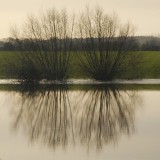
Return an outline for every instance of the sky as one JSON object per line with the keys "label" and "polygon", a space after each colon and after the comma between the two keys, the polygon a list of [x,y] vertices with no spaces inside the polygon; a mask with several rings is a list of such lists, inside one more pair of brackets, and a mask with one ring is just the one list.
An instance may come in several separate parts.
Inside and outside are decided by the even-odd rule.
{"label": "sky", "polygon": [[122,22],[126,22],[129,21],[135,26],[136,30],[135,34],[138,35],[145,35],[143,36],[152,35],[156,35],[154,36],[160,35],[160,17],[159,19],[160,11],[160,0],[0,0],[0,38],[6,38],[10,36],[10,27],[14,25],[21,26],[24,22],[28,14],[32,14],[30,13],[36,14],[40,13],[43,9],[44,12],[46,9],[54,7],[58,9],[65,8],[70,12],[80,13],[85,7],[87,4],[91,7],[99,6],[103,8],[104,12],[109,13],[107,14],[116,13]]}

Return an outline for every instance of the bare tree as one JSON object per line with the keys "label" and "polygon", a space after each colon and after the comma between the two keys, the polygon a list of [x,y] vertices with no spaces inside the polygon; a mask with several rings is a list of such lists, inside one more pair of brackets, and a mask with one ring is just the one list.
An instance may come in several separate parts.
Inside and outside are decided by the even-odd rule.
{"label": "bare tree", "polygon": [[127,59],[127,55],[129,55],[130,49],[132,46],[133,27],[128,23],[124,25],[121,25],[116,15],[108,15],[103,13],[102,9],[98,8],[94,10],[90,10],[89,8],[85,8],[87,9],[80,15],[78,23],[78,36],[81,40],[81,44],[83,49],[83,54],[81,51],[80,55],[79,53],[82,66],[85,72],[95,79],[98,80],[109,80],[115,78],[115,76],[121,72],[125,67],[125,60]]}
{"label": "bare tree", "polygon": [[[44,78],[48,80],[61,80],[66,79],[69,66],[69,61],[72,44],[73,31],[74,23],[74,19],[73,17],[68,15],[66,11],[64,10],[59,11],[55,9],[51,9],[42,14],[41,16],[37,17],[33,15],[29,16],[24,26],[22,34],[18,37],[15,31],[13,32],[15,37],[17,41],[18,50],[20,53],[22,64],[29,64],[28,67],[30,66],[34,66],[34,68],[39,69],[40,74],[41,74],[40,78]],[[28,76],[24,77],[27,79]]]}

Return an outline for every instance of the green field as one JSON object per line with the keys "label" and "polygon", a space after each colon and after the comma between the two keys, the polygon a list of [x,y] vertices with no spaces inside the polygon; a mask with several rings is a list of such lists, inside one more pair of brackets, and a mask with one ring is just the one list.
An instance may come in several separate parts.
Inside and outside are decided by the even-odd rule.
{"label": "green field", "polygon": [[[135,52],[132,54],[138,54],[140,58],[140,64],[139,66],[135,66],[135,68],[129,69],[127,71],[124,75],[118,76],[115,78],[126,78],[130,79],[143,78],[160,78],[160,51],[149,51],[143,52],[145,51],[141,51],[139,52]],[[7,70],[9,67],[10,62],[19,63],[18,61],[17,54],[13,53],[15,52],[4,51],[0,51],[0,78],[15,78],[14,75],[9,75],[7,71]],[[72,78],[87,78],[87,77],[83,72],[79,64],[79,61],[77,56],[76,53],[72,53],[71,58],[71,66],[69,72],[69,77]]]}

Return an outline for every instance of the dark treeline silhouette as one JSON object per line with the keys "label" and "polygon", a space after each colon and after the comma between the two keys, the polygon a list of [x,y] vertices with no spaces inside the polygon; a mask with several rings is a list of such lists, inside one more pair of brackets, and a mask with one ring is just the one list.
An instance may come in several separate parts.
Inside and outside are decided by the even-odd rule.
{"label": "dark treeline silhouette", "polygon": [[16,40],[14,38],[8,37],[10,38],[2,39],[0,42],[0,51],[15,51],[16,44],[15,46]]}
{"label": "dark treeline silhouette", "polygon": [[[160,37],[150,36],[135,36],[131,38],[134,40],[134,41],[131,48],[129,49],[132,51],[160,51]],[[15,51],[17,47],[16,43],[16,39],[12,38],[6,38],[4,41],[3,38],[0,42],[0,51]],[[71,40],[73,41],[72,46],[72,48],[68,47],[70,46],[67,46],[68,50],[76,51],[77,50],[83,51],[84,49],[81,45],[81,39],[79,38],[74,38]],[[30,45],[27,43],[29,43],[27,39],[25,40],[21,40],[19,41],[24,41],[22,42],[27,44],[25,45]],[[49,43],[47,42],[52,40],[45,40],[40,43]],[[113,43],[116,42],[116,38],[114,38]],[[95,46],[96,49],[98,43],[96,43]],[[96,42],[99,40],[97,39],[94,41]]]}

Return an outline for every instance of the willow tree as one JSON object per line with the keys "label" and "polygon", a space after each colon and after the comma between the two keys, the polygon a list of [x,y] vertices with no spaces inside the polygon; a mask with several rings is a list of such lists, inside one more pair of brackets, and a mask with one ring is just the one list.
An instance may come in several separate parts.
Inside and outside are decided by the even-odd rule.
{"label": "willow tree", "polygon": [[[26,80],[30,80],[34,79],[34,75],[36,70],[38,69],[38,75],[40,75],[40,79],[55,80],[64,80],[67,76],[69,65],[69,61],[72,44],[73,30],[74,24],[74,20],[73,16],[67,14],[66,10],[60,10],[52,9],[48,10],[39,16],[35,16],[33,15],[29,16],[24,26],[22,33],[18,36],[14,29],[12,32],[16,38],[17,48],[18,52],[20,52],[19,56],[23,66],[19,68],[23,68],[22,73],[18,71],[19,77]],[[32,73],[33,69],[35,71]],[[23,67],[24,65],[25,63],[25,67]]]}
{"label": "willow tree", "polygon": [[114,79],[116,75],[120,74],[125,69],[126,65],[126,60],[130,52],[131,46],[132,48],[133,41],[132,37],[134,33],[133,28],[129,23],[122,25],[119,20],[114,14],[112,15],[108,15],[103,12],[100,8],[94,9],[96,10],[91,10],[88,8],[79,16],[78,25],[78,37],[80,37],[81,41],[81,47],[83,51],[84,52],[79,53],[82,66],[85,72],[91,76],[93,78],[97,80],[109,80]]}

